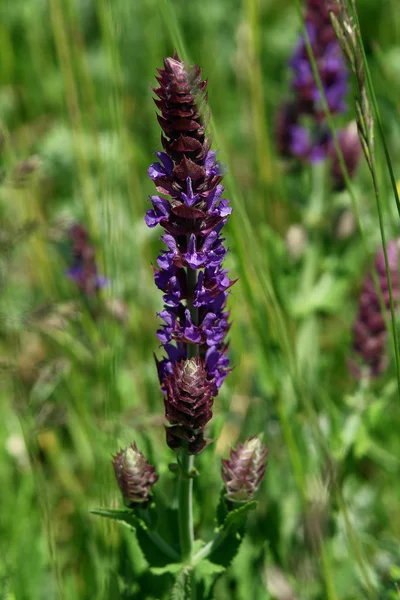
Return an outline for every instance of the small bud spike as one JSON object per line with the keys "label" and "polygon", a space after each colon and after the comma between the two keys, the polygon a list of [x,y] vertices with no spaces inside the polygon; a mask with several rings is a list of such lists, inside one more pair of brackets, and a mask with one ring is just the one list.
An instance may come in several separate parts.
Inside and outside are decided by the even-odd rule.
{"label": "small bud spike", "polygon": [[253,437],[238,445],[237,449],[231,449],[230,459],[222,459],[222,478],[225,484],[226,490],[225,496],[229,501],[240,503],[252,500],[264,477],[267,464],[268,449],[266,448],[258,437]]}
{"label": "small bud spike", "polygon": [[121,449],[113,458],[113,466],[118,485],[123,496],[125,503],[130,506],[147,504],[151,497],[150,492],[153,485],[157,482],[158,478],[154,467],[149,464],[142,453],[137,449],[136,442],[124,449]]}

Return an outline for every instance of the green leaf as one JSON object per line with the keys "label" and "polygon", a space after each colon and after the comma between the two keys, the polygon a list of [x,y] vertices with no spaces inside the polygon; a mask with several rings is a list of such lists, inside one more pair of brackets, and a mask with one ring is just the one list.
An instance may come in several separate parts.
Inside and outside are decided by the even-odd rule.
{"label": "green leaf", "polygon": [[140,520],[132,509],[94,509],[89,512],[107,518],[111,519],[116,520],[135,529],[139,526],[143,527],[146,531],[147,527],[146,524]]}
{"label": "green leaf", "polygon": [[220,494],[219,501],[216,512],[216,518],[218,526],[218,528],[222,526],[227,516],[228,512],[225,500],[225,488],[222,488]]}
{"label": "green leaf", "polygon": [[174,575],[176,575],[182,568],[182,564],[180,563],[169,563],[162,567],[151,567],[151,572],[155,575],[160,576],[168,573]]}
{"label": "green leaf", "polygon": [[188,567],[184,567],[178,574],[173,587],[171,595],[171,600],[190,600],[191,596],[191,569]]}
{"label": "green leaf", "polygon": [[225,571],[226,567],[212,562],[206,559],[202,560],[196,568],[195,572],[196,588],[198,597],[207,600],[212,598],[212,590],[219,576]]}
{"label": "green leaf", "polygon": [[[136,515],[133,509],[96,509],[89,512],[94,514],[115,520],[135,530],[138,543],[143,554],[146,560],[151,567],[165,567],[171,564],[171,556],[167,556],[165,552],[160,549],[160,545],[157,542],[157,534],[150,531],[146,523]],[[171,547],[170,549],[174,554],[174,551]],[[158,540],[160,539],[158,535]]]}
{"label": "green leaf", "polygon": [[226,531],[231,530],[236,530],[245,524],[246,519],[249,512],[257,507],[257,501],[252,501],[242,505],[238,508],[234,510],[229,512],[222,526],[222,530]]}
{"label": "green leaf", "polygon": [[247,503],[228,513],[221,527],[219,528],[213,549],[209,555],[208,560],[217,565],[227,568],[235,557],[239,549],[245,533],[245,527],[248,513],[257,507],[257,502],[253,501]]}

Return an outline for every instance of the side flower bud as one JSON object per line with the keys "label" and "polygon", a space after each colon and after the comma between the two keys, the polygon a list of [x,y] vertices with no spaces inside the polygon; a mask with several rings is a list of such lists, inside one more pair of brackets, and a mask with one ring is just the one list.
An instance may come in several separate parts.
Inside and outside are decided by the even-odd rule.
{"label": "side flower bud", "polygon": [[215,393],[215,385],[213,379],[209,379],[207,370],[204,361],[199,357],[187,360],[183,360],[174,364],[172,368],[172,373],[165,378],[165,415],[172,427],[167,429],[167,443],[174,450],[179,449],[185,440],[187,444],[188,454],[197,454],[205,447],[206,443],[202,431],[212,416],[211,410]]}
{"label": "side flower bud", "polygon": [[143,454],[137,449],[136,442],[124,449],[121,449],[113,458],[113,466],[117,482],[125,502],[129,506],[133,506],[137,504],[145,505],[151,499],[150,493],[152,486],[158,481],[158,476],[153,466],[149,464]]}
{"label": "side flower bud", "polygon": [[[361,376],[363,367],[368,372],[369,376],[375,378],[384,372],[388,364],[388,356],[385,348],[388,335],[380,301],[371,272],[370,271],[365,279],[360,298],[358,313],[353,328],[353,351],[359,361],[351,360],[349,364],[350,370],[358,380]],[[387,243],[388,264],[391,278],[394,307],[397,312],[399,306],[400,292],[400,278],[398,256],[398,244],[395,240]],[[390,305],[390,298],[383,249],[377,253],[375,260],[375,266],[384,306],[388,312]]]}
{"label": "side flower bud", "polygon": [[268,450],[258,437],[253,437],[238,445],[237,449],[231,449],[230,459],[222,459],[222,478],[225,484],[226,490],[225,498],[233,502],[247,502],[253,499],[256,492],[260,486],[265,474],[267,463]]}

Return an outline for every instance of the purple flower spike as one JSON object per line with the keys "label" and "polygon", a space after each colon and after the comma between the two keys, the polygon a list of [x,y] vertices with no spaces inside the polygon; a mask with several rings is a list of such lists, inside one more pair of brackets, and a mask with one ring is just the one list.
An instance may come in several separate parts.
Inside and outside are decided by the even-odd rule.
{"label": "purple flower spike", "polygon": [[[327,157],[328,143],[321,144],[321,139],[326,137],[326,120],[321,95],[314,76],[304,37],[302,36],[289,62],[293,75],[291,87],[293,99],[279,108],[275,118],[275,135],[278,151],[283,157],[293,157],[306,162],[316,162]],[[305,20],[307,32],[328,106],[332,115],[346,112],[347,108],[345,99],[348,91],[348,73],[343,54],[331,23],[330,12],[337,13],[337,6],[330,0],[307,0]]]}
{"label": "purple flower spike", "polygon": [[225,484],[226,490],[225,497],[232,502],[241,503],[251,501],[260,486],[266,471],[268,451],[259,438],[255,437],[249,439],[243,444],[238,445],[237,450],[231,449],[230,459],[222,459],[222,478]]}
{"label": "purple flower spike", "polygon": [[[185,66],[175,53],[174,58],[165,58],[163,69],[158,70],[155,104],[159,110],[158,120],[162,130],[161,141],[164,151],[156,154],[160,160],[149,167],[149,176],[154,182],[159,196],[151,197],[153,208],[147,212],[145,220],[149,228],[160,224],[166,232],[162,239],[166,246],[157,259],[158,268],[154,269],[155,284],[163,291],[164,309],[159,315],[164,321],[157,333],[167,356],[156,362],[162,391],[166,394],[166,415],[171,426],[167,430],[167,440],[170,447],[177,450],[183,447],[190,453],[197,454],[206,445],[202,429],[211,417],[210,407],[222,383],[229,372],[228,345],[225,338],[229,330],[228,315],[226,308],[229,289],[233,283],[221,266],[226,253],[220,233],[232,210],[227,199],[223,198],[223,170],[217,160],[217,152],[210,149],[210,141],[206,134],[203,108],[206,101],[206,81],[202,80],[200,67]],[[198,391],[203,389],[201,400]]]}
{"label": "purple flower spike", "polygon": [[[386,369],[388,362],[386,351],[387,333],[386,325],[377,291],[370,272],[365,279],[360,298],[359,309],[353,329],[353,350],[359,360],[351,360],[349,366],[352,373],[358,380],[361,376],[363,369],[373,378],[377,377]],[[391,277],[393,301],[396,311],[399,307],[400,293],[400,276],[398,258],[398,243],[392,240],[387,246],[388,263]],[[390,299],[383,250],[380,250],[375,259],[375,266],[385,308],[390,319]]]}

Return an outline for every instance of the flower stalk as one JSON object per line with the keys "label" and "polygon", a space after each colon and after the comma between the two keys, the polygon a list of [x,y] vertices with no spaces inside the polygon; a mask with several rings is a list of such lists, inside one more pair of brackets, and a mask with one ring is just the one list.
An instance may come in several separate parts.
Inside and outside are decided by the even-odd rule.
{"label": "flower stalk", "polygon": [[180,454],[179,462],[180,466],[179,474],[178,491],[179,523],[179,533],[181,553],[181,561],[187,563],[191,563],[193,552],[194,535],[193,526],[193,509],[192,505],[193,491],[193,477],[191,473],[194,466],[194,456],[190,455],[183,449]]}

